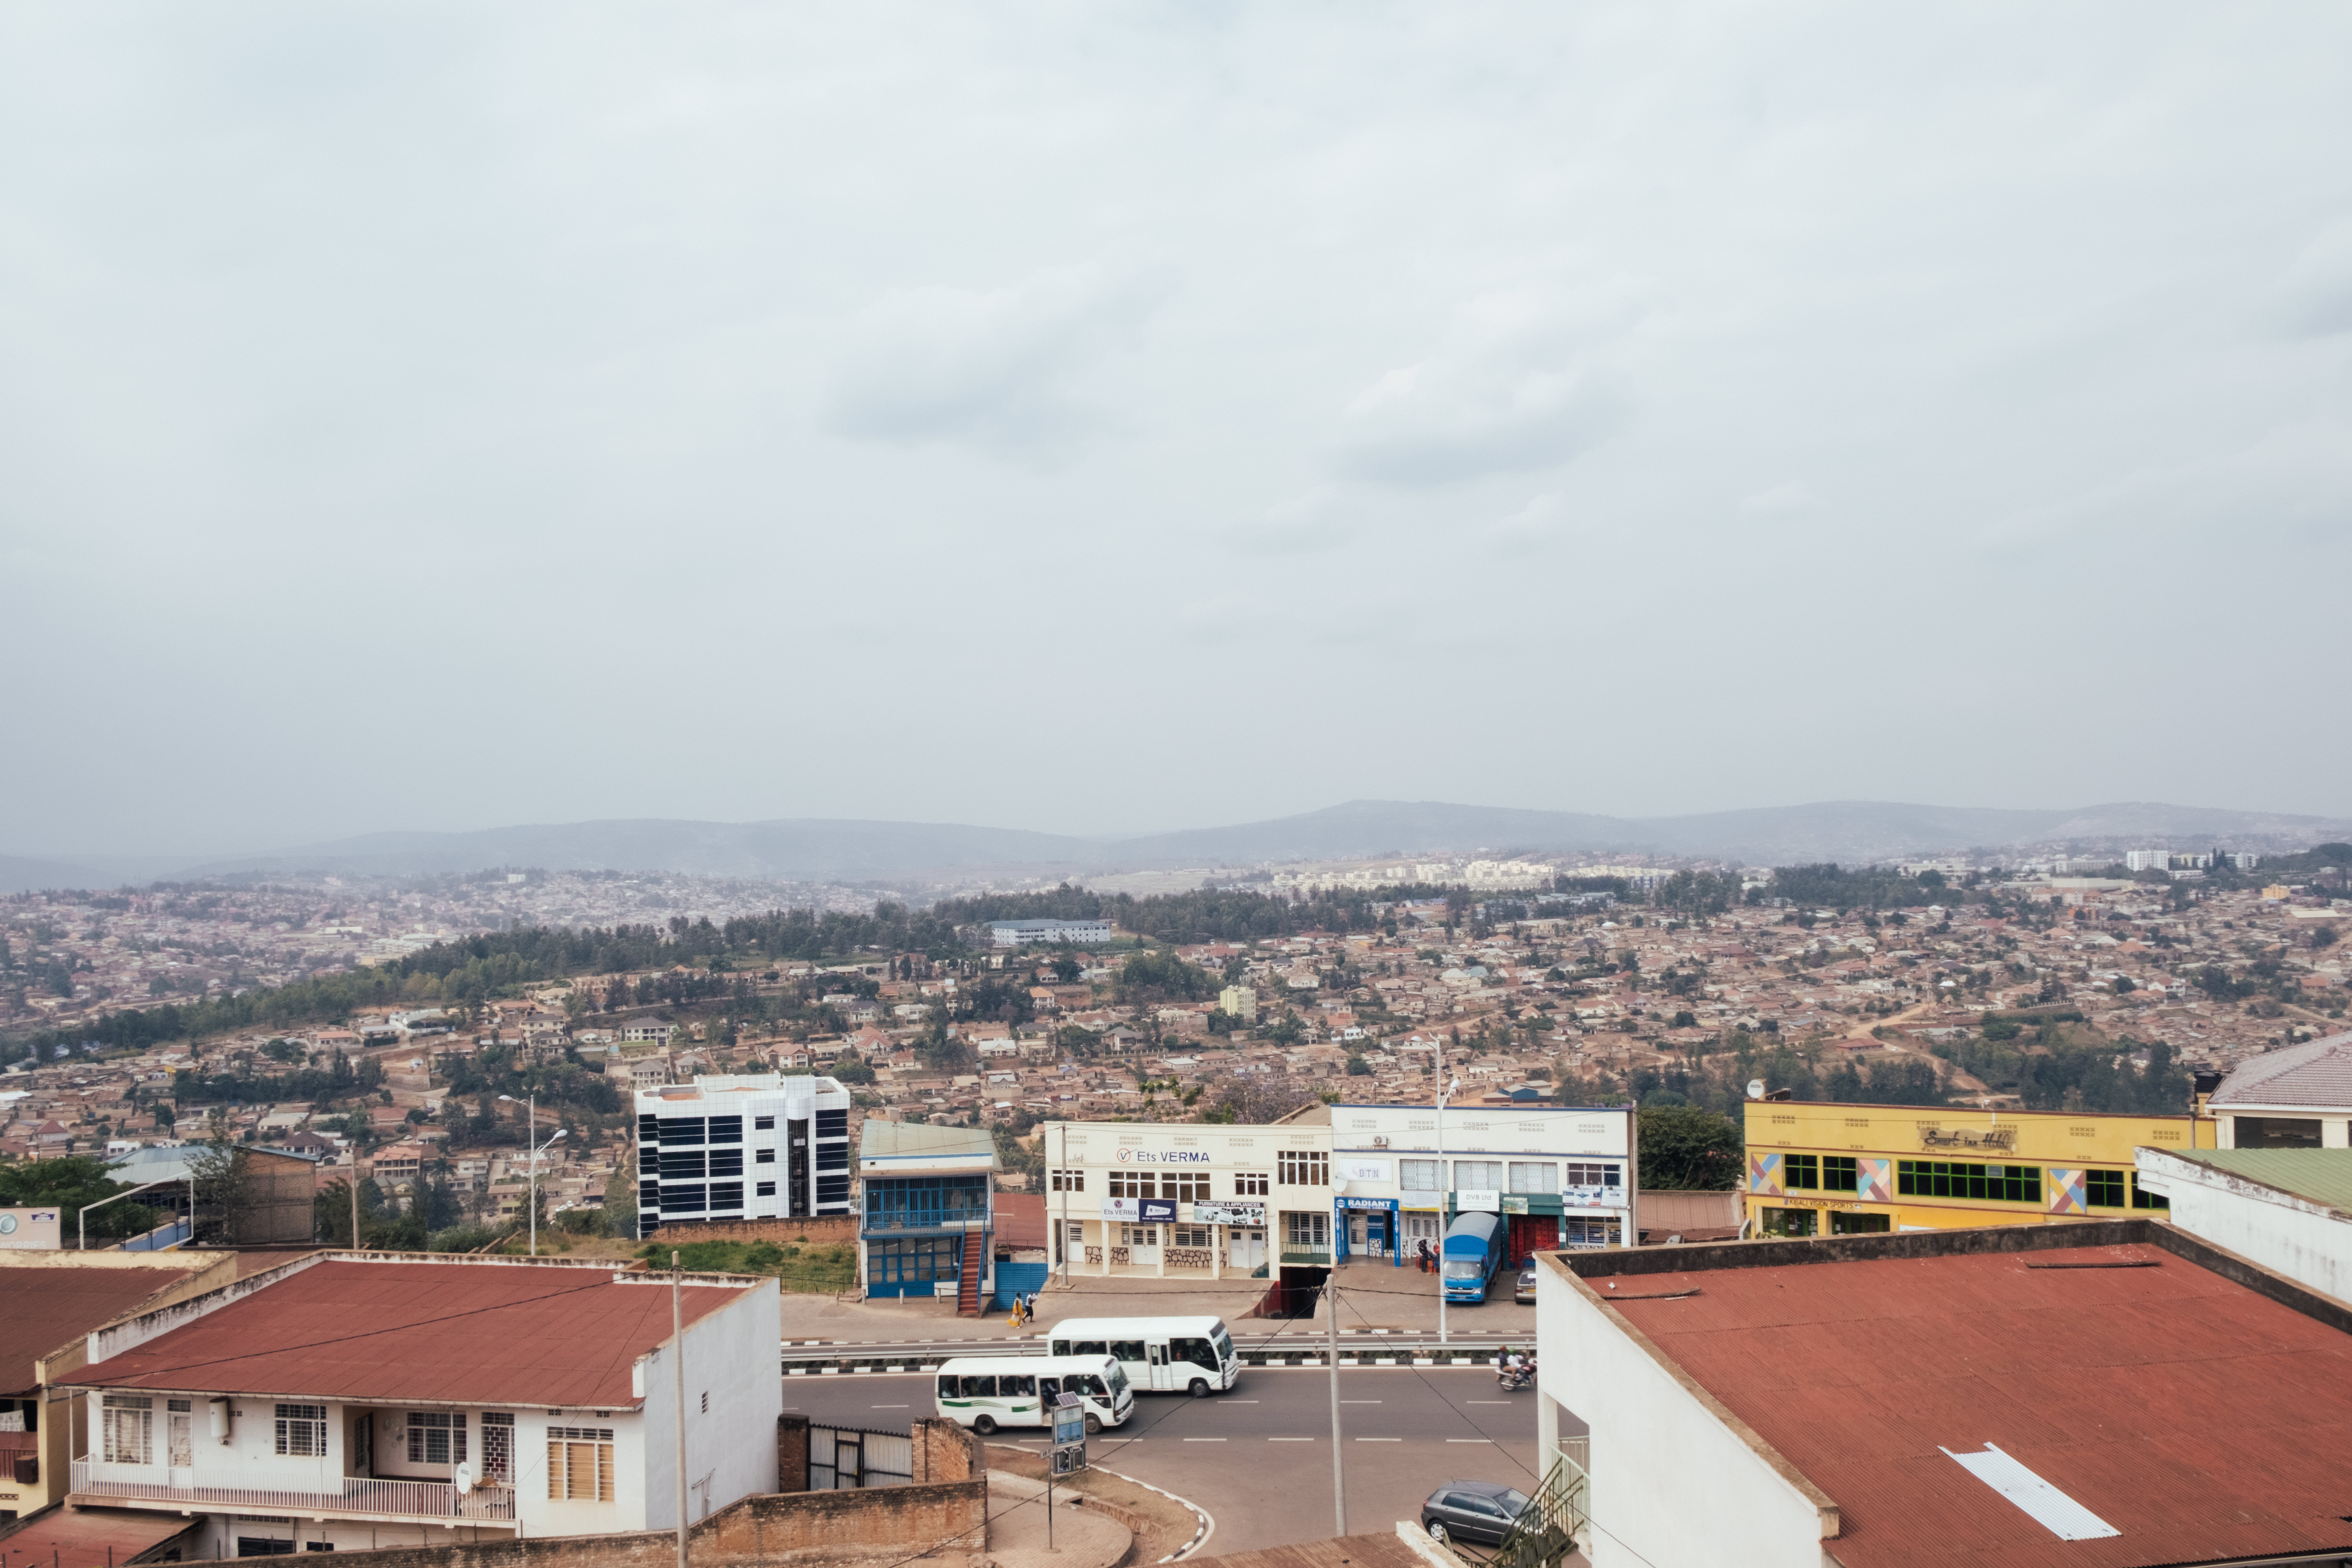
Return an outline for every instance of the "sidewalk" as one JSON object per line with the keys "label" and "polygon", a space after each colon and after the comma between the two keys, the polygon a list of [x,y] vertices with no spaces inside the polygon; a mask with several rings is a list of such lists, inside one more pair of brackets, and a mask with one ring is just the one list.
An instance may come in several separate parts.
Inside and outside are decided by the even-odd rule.
{"label": "sidewalk", "polygon": [[993,1468],[987,1472],[990,1522],[987,1531],[987,1556],[1000,1568],[1109,1568],[1126,1555],[1134,1538],[1128,1527],[1101,1510],[1075,1503],[1079,1494],[1067,1487],[1055,1488],[1051,1521],[1052,1547],[1047,1547],[1048,1531],[1045,1482]]}
{"label": "sidewalk", "polygon": [[[1080,1275],[1068,1285],[1052,1282],[1038,1296],[1038,1320],[1015,1330],[1002,1310],[977,1319],[959,1318],[935,1302],[837,1302],[827,1297],[782,1297],[781,1329],[783,1340],[870,1343],[1037,1337],[1061,1320],[1077,1317],[1153,1315],[1222,1317],[1239,1341],[1275,1333],[1295,1338],[1328,1332],[1319,1300],[1314,1319],[1246,1319],[1270,1287],[1267,1279],[1206,1280]],[[1439,1315],[1438,1276],[1381,1261],[1352,1260],[1339,1268],[1341,1331],[1436,1331]],[[1468,1336],[1534,1337],[1535,1310],[1509,1300],[1515,1273],[1506,1270],[1483,1305],[1453,1305],[1446,1311],[1449,1328]]]}

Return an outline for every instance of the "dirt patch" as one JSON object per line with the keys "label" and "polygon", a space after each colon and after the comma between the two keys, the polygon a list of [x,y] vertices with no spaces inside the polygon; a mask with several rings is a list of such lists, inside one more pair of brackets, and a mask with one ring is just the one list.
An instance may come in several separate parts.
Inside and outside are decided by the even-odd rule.
{"label": "dirt patch", "polygon": [[[1190,1542],[1200,1526],[1198,1517],[1190,1509],[1150,1489],[1103,1471],[1091,1469],[1055,1481],[1057,1496],[1066,1488],[1086,1497],[1086,1507],[1100,1507],[1127,1525],[1135,1537],[1133,1545],[1118,1568],[1153,1564]],[[994,1444],[989,1445],[989,1467],[1042,1480],[1047,1469],[1044,1456],[1032,1450]]]}

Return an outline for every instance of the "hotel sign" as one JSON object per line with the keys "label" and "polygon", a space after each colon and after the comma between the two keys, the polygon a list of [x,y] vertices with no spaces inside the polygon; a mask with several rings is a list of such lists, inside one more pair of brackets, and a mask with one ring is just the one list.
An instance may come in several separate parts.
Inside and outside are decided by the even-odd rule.
{"label": "hotel sign", "polygon": [[2018,1131],[2015,1125],[1980,1129],[1969,1128],[1948,1129],[1923,1124],[1917,1129],[1921,1149],[1963,1152],[1990,1152],[2011,1153],[2015,1152]]}

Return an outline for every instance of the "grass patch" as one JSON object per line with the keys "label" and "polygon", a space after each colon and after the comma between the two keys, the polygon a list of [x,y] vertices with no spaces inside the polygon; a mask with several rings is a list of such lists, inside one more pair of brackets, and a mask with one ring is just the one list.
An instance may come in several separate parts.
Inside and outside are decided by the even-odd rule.
{"label": "grass patch", "polygon": [[679,1245],[656,1240],[640,1249],[637,1256],[658,1268],[667,1268],[672,1251],[679,1254],[681,1266],[688,1271],[774,1276],[787,1292],[830,1293],[850,1288],[856,1281],[856,1252],[852,1246],[718,1240],[697,1241]]}

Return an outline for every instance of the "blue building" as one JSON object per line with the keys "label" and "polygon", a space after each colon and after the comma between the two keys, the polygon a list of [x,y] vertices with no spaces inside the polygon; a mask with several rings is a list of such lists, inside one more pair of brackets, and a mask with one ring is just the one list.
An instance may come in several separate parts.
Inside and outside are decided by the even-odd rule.
{"label": "blue building", "polygon": [[993,1173],[999,1167],[992,1137],[987,1130],[867,1121],[863,1126],[859,1163],[865,1199],[860,1236],[860,1272],[868,1299],[955,1296],[958,1315],[976,1315],[992,1295]]}

